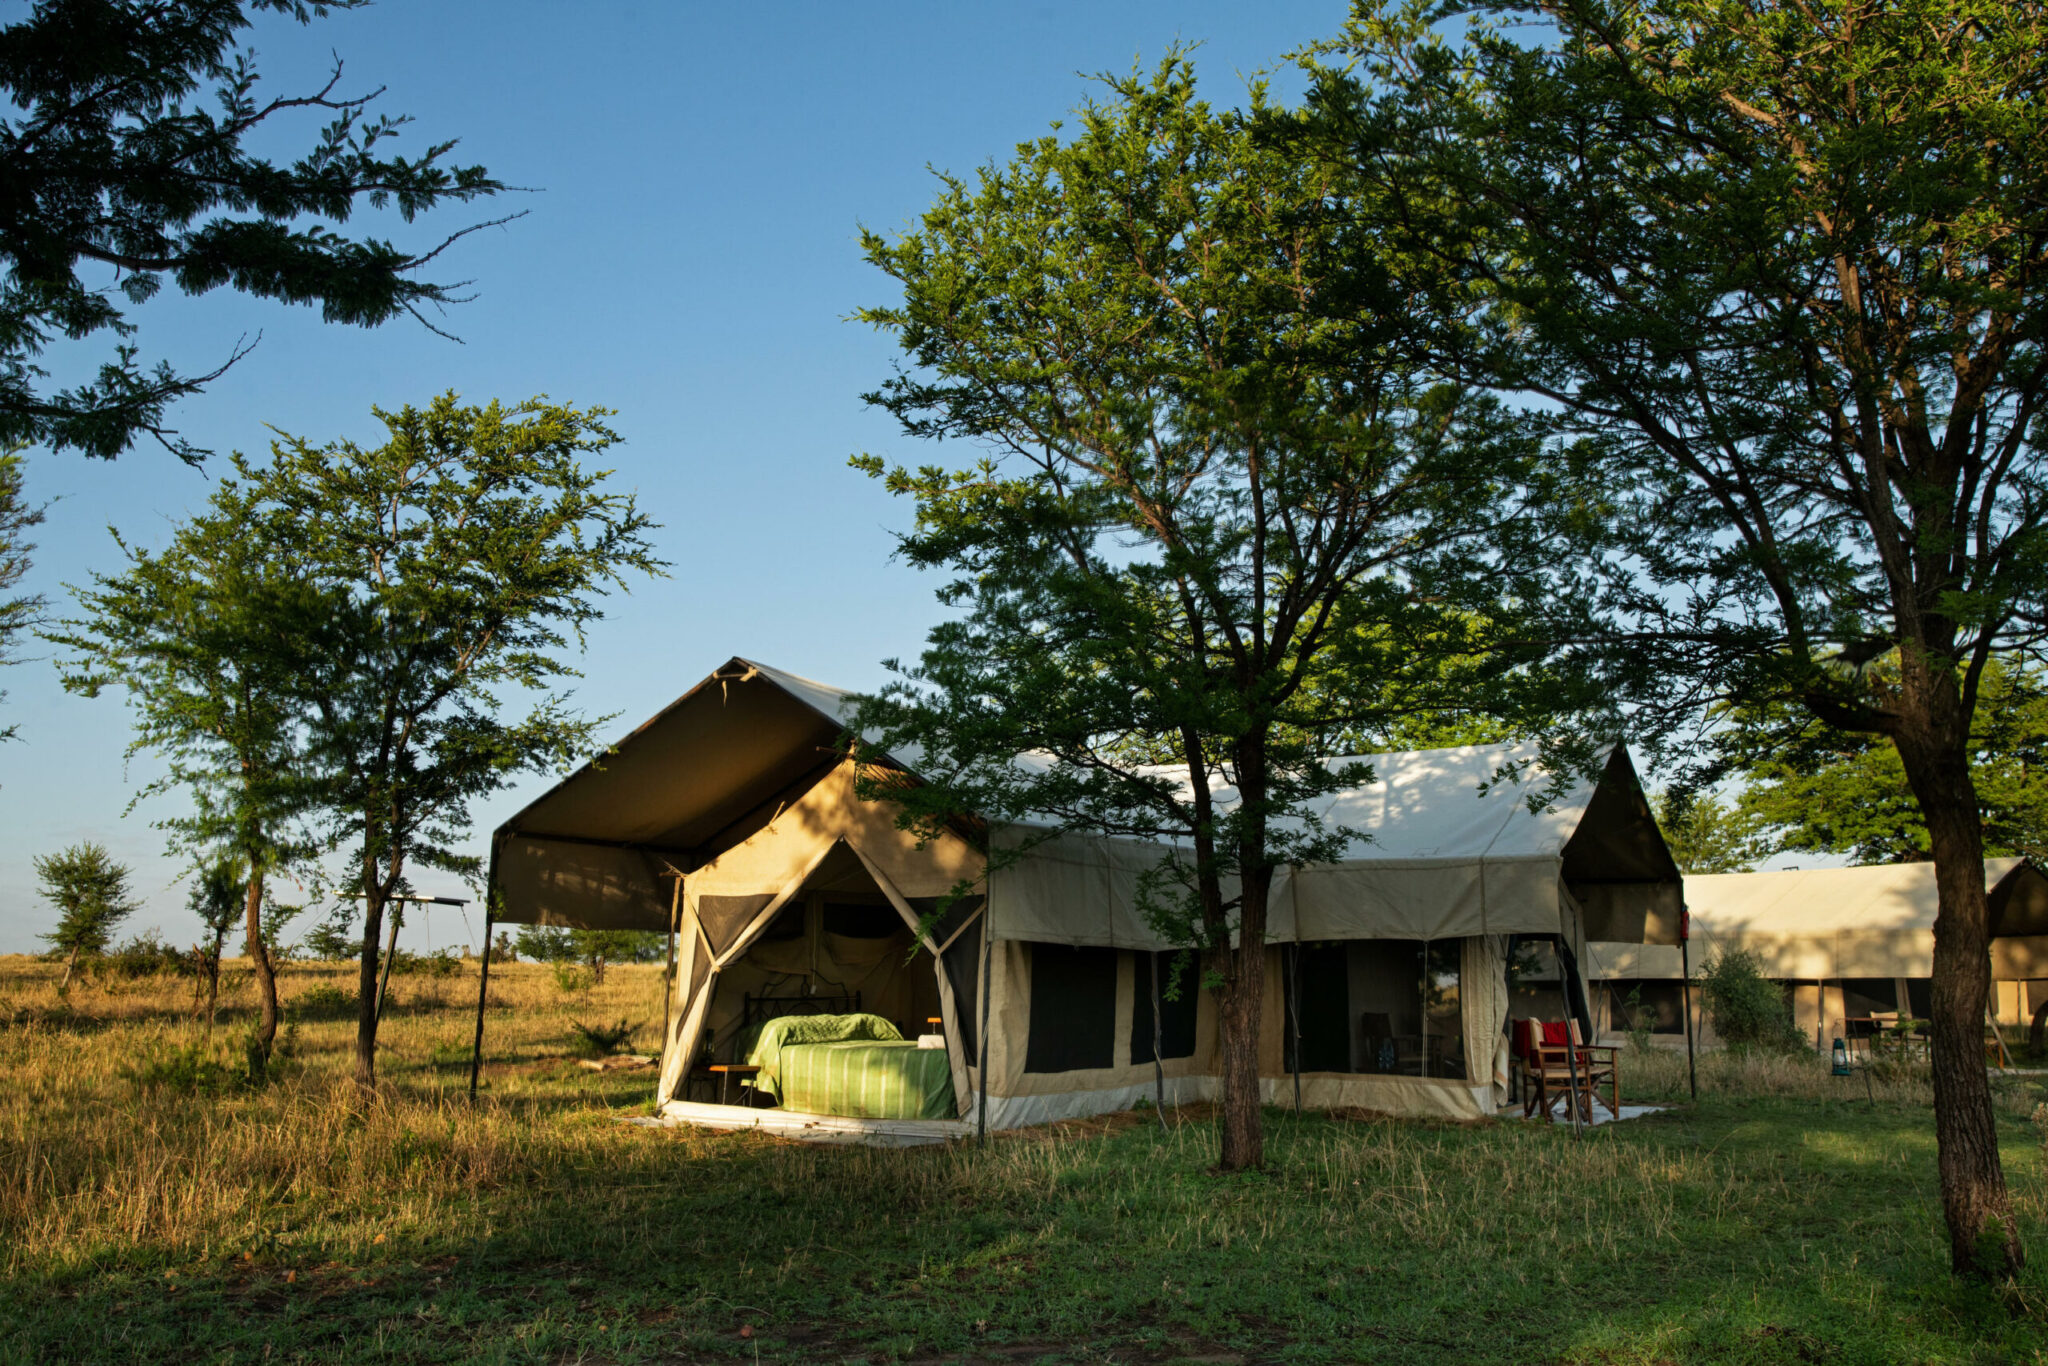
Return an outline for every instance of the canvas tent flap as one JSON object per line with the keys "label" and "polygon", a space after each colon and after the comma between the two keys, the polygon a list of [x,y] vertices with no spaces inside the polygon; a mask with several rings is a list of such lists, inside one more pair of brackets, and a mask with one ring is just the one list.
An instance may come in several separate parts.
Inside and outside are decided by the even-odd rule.
{"label": "canvas tent flap", "polygon": [[500,896],[494,919],[502,923],[549,925],[598,930],[665,930],[670,924],[673,890],[672,866],[659,851],[515,834],[501,837],[497,845],[496,889]]}

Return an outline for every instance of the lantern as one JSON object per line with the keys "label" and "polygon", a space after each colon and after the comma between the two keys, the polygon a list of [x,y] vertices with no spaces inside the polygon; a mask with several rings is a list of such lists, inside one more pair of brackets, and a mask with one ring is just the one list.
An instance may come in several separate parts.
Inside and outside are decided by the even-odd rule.
{"label": "lantern", "polygon": [[1849,1052],[1846,1042],[1843,1038],[1838,1037],[1833,1040],[1832,1057],[1832,1074],[1839,1077],[1851,1075]]}

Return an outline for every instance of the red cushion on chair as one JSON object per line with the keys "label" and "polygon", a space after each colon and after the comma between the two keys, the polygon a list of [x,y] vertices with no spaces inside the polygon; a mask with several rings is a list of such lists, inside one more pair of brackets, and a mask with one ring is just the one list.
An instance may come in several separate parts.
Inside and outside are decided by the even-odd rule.
{"label": "red cushion on chair", "polygon": [[1570,1025],[1566,1021],[1552,1022],[1542,1022],[1543,1038],[1542,1042],[1547,1046],[1566,1046],[1571,1044]]}

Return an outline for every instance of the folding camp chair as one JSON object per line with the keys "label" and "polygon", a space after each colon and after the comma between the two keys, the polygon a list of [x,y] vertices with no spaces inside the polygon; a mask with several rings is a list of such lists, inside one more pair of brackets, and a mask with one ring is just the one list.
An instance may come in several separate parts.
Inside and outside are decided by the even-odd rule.
{"label": "folding camp chair", "polygon": [[1553,1119],[1560,1104],[1570,1105],[1581,1120],[1592,1122],[1596,1100],[1605,1106],[1615,1120],[1620,1118],[1619,1066],[1616,1046],[1583,1044],[1576,1020],[1553,1022],[1520,1019],[1513,1021],[1512,1050],[1525,1118],[1540,1112]]}

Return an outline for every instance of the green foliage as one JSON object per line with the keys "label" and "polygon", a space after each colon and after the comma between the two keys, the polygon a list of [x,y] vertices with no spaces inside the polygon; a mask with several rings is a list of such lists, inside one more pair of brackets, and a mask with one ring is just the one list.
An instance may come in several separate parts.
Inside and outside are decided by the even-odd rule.
{"label": "green foliage", "polygon": [[1544,598],[1561,651],[1607,673],[1612,694],[1704,782],[1714,779],[1719,735],[1696,722],[1703,706],[1781,707],[1837,734],[1874,737],[1897,751],[1949,885],[1935,966],[1944,1075],[1938,1119],[1953,1263],[1960,1273],[2009,1274],[2022,1254],[2016,1239],[1993,1264],[1973,1261],[1979,1230],[2007,1207],[1986,1083],[1971,1056],[1985,1003],[1981,828],[1968,760],[1989,661],[2041,651],[2040,604],[2048,595],[2048,468],[2043,313],[2048,276],[2048,7],[2035,0],[1905,0],[1877,5],[1791,6],[1732,0],[1542,0],[1522,11],[1426,0],[1364,0],[1315,93],[1326,153],[1402,201],[1393,250],[1457,262],[1472,324],[1452,362],[1472,382],[1538,402],[1556,428],[1557,523],[1583,536],[1571,588]]}
{"label": "green foliage", "polygon": [[49,639],[71,652],[61,665],[66,689],[91,698],[119,687],[135,725],[127,753],[158,759],[158,776],[141,788],[136,800],[175,793],[187,798],[187,809],[159,822],[173,844],[203,868],[201,891],[222,937],[246,903],[246,892],[233,913],[220,859],[230,856],[261,898],[263,878],[275,870],[308,863],[318,851],[305,822],[317,785],[308,750],[304,689],[322,610],[320,588],[261,523],[222,512],[236,497],[232,481],[215,490],[210,511],[175,526],[169,544],[155,553],[114,538],[128,565],[118,574],[94,574],[90,585],[72,590],[81,615],[64,620]]}
{"label": "green foliage", "polygon": [[109,976],[134,980],[159,975],[190,975],[199,970],[199,965],[192,954],[185,952],[163,939],[159,931],[151,929],[110,949],[98,958],[96,965],[99,971]]}
{"label": "green foliage", "polygon": [[573,960],[559,960],[551,963],[551,975],[556,988],[564,994],[579,994],[590,990],[595,983],[594,969]]}
{"label": "green foliage", "polygon": [[[1295,154],[1286,139],[1297,118],[1253,87],[1250,114],[1215,111],[1197,97],[1192,64],[1177,50],[1149,77],[1104,78],[1105,99],[1081,109],[1073,134],[1042,137],[970,181],[950,177],[915,229],[896,240],[864,234],[866,257],[901,286],[901,301],[859,314],[899,342],[908,366],[869,397],[915,438],[963,440],[985,453],[963,469],[891,467],[872,455],[853,462],[916,504],[916,526],[899,544],[909,563],[943,571],[948,620],[931,631],[921,659],[861,707],[855,728],[879,749],[922,752],[919,785],[866,771],[862,794],[895,798],[921,833],[965,813],[1173,843],[1184,850],[1146,880],[1146,913],[1170,941],[1208,951],[1226,994],[1259,971],[1228,948],[1232,924],[1257,946],[1274,868],[1333,857],[1349,838],[1316,818],[1317,799],[1371,775],[1327,758],[1408,723],[1567,709],[1571,698],[1525,673],[1507,643],[1548,559],[1524,535],[1537,446],[1520,422],[1418,359],[1459,327],[1438,296],[1392,284],[1392,262],[1374,255],[1387,199],[1343,172]],[[1256,1135],[1239,1135],[1226,1162],[1255,1161]]]}
{"label": "green foliage", "polygon": [[1656,794],[1651,804],[1667,846],[1682,872],[1707,874],[1746,872],[1771,852],[1759,834],[1759,823],[1744,802],[1729,804],[1711,792],[1679,793],[1668,791]]}
{"label": "green foliage", "polygon": [[[559,655],[600,612],[598,599],[631,572],[660,572],[633,497],[604,490],[608,473],[581,463],[616,442],[602,411],[547,403],[465,406],[449,393],[423,409],[375,410],[389,439],[375,448],[283,437],[262,461],[237,454],[203,514],[182,525],[162,555],[127,549],[131,568],[78,595],[88,614],[56,639],[74,650],[66,685],[88,694],[119,683],[137,714],[135,747],[167,757],[170,773],[145,792],[181,787],[193,794],[196,814],[165,822],[183,842],[235,848],[261,870],[306,861],[313,853],[350,846],[345,890],[367,897],[366,936],[375,939],[385,906],[416,864],[474,876],[478,860],[459,852],[471,805],[520,774],[563,767],[593,746],[598,721],[576,718],[554,686],[574,673]],[[510,711],[508,694],[532,700],[523,714]]]}
{"label": "green foliage", "polygon": [[222,1045],[198,1042],[144,1052],[139,1060],[121,1063],[118,1074],[143,1098],[156,1098],[162,1093],[187,1097],[214,1098],[261,1089],[284,1074],[296,1044],[296,1027],[290,1027],[274,1052],[254,1030],[240,1041],[241,1058],[234,1060],[231,1050]]}
{"label": "green foliage", "polygon": [[1705,1012],[1721,1042],[1731,1048],[1790,1052],[1807,1048],[1807,1041],[1793,1026],[1790,1008],[1779,985],[1763,976],[1757,958],[1745,949],[1721,952],[1703,965],[1698,979]]}
{"label": "green foliage", "polygon": [[[1769,831],[1776,848],[1849,855],[1859,863],[1913,862],[1931,857],[1931,843],[1919,804],[1908,783],[1896,747],[1880,739],[1794,723],[1780,710],[1761,717],[1739,716],[1730,747],[1751,783],[1741,799],[1742,810]],[[2048,762],[2048,675],[2024,663],[1993,660],[1983,674],[1969,745],[1971,775],[1981,815],[1985,856],[2048,857],[2048,786],[2039,778]],[[1896,666],[1882,660],[1874,667],[1895,678]]]}
{"label": "green foliage", "polygon": [[54,931],[40,936],[57,953],[74,961],[81,955],[103,954],[117,925],[140,906],[130,891],[130,868],[115,861],[105,847],[89,840],[32,860],[34,870],[41,884],[41,896],[59,911],[59,922]]}
{"label": "green foliage", "polygon": [[285,943],[284,935],[290,924],[302,916],[306,909],[303,904],[295,905],[280,902],[267,896],[260,910],[261,931],[266,950],[276,962],[290,961],[297,946]]}
{"label": "green foliage", "polygon": [[1641,988],[1639,984],[1629,992],[1624,1002],[1625,1030],[1631,1051],[1639,1054],[1646,1054],[1653,1046],[1655,1012],[1644,1004],[1641,998]]}
{"label": "green foliage", "polygon": [[[607,964],[618,962],[661,962],[666,946],[664,935],[657,932],[629,931],[591,931],[531,925],[521,927],[512,946],[517,956],[554,965],[557,984],[565,991],[580,990],[589,985],[602,985]],[[578,964],[589,971],[580,974],[566,969]]]}
{"label": "green foliage", "polygon": [[622,1017],[612,1024],[587,1024],[581,1021],[571,1020],[574,1037],[583,1048],[594,1056],[609,1056],[618,1052],[642,1026]]}
{"label": "green foliage", "polygon": [[120,1074],[138,1092],[148,1097],[160,1092],[186,1096],[216,1096],[232,1092],[247,1083],[247,1073],[238,1073],[215,1055],[213,1049],[197,1042],[142,1057],[137,1061],[120,1065]]}
{"label": "green foliage", "polygon": [[[33,545],[26,540],[26,534],[43,520],[44,508],[27,504],[24,497],[24,468],[20,449],[0,448],[0,594],[11,593],[28,572]],[[0,665],[16,662],[16,641],[39,622],[45,603],[41,595],[25,595],[0,598]],[[15,738],[17,727],[0,728],[0,740]]]}
{"label": "green foliage", "polygon": [[209,860],[196,871],[186,906],[202,924],[210,942],[210,951],[216,959],[220,956],[225,938],[244,916],[246,879],[241,864],[230,856]]}
{"label": "green foliage", "polygon": [[445,979],[460,975],[462,960],[451,946],[444,947],[427,953],[414,953],[398,947],[390,951],[392,976],[421,976],[437,980]]}
{"label": "green foliage", "polygon": [[[50,0],[0,28],[0,127],[11,206],[0,225],[0,444],[29,443],[112,458],[147,433],[188,461],[204,456],[164,424],[167,407],[215,379],[248,350],[240,347],[210,374],[185,374],[140,362],[128,313],[170,284],[191,295],[224,286],[289,304],[318,304],[325,320],[367,326],[460,301],[459,288],[419,278],[418,271],[465,231],[416,251],[337,231],[358,209],[394,207],[406,222],[446,200],[467,201],[505,188],[478,166],[445,165],[452,140],[410,157],[385,152],[408,119],[369,114],[377,94],[339,95],[340,64],[323,87],[294,96],[258,97],[254,55],[240,46],[254,15],[268,10],[307,22],[355,0],[174,0],[146,5]],[[83,384],[53,393],[37,358],[53,340],[77,341],[103,332],[117,337],[114,358]],[[301,159],[283,163],[249,151],[247,141],[276,147],[281,121],[316,109],[329,117]],[[201,98],[210,85],[217,113]]]}
{"label": "green foliage", "polygon": [[352,959],[360,952],[362,944],[358,911],[351,902],[341,901],[334,905],[327,916],[303,936],[302,945],[307,955],[317,961],[335,962]]}
{"label": "green foliage", "polygon": [[[524,771],[547,771],[580,756],[593,742],[597,722],[575,718],[549,686],[574,673],[557,655],[600,611],[596,598],[631,572],[659,572],[643,533],[651,526],[630,497],[601,489],[609,471],[585,469],[581,462],[616,442],[600,408],[583,411],[539,400],[514,406],[465,406],[449,393],[423,409],[375,410],[389,440],[369,449],[344,441],[321,447],[295,436],[274,444],[269,462],[236,461],[237,475],[214,500],[217,517],[263,528],[319,593],[298,694],[320,778],[314,805],[334,842],[353,842],[359,890],[373,894],[373,909],[397,890],[409,862],[474,874],[475,859],[455,852],[471,803]],[[538,696],[525,716],[503,719],[504,690]]]}
{"label": "green foliage", "polygon": [[[943,571],[948,620],[930,632],[922,658],[861,707],[857,727],[883,750],[920,750],[920,786],[869,771],[862,791],[900,800],[913,826],[930,831],[962,812],[1177,843],[1187,852],[1150,880],[1147,912],[1172,941],[1225,955],[1232,922],[1257,944],[1274,867],[1331,857],[1347,838],[1314,818],[1318,798],[1367,774],[1325,762],[1349,737],[1392,732],[1399,717],[1504,712],[1538,692],[1502,643],[1528,590],[1517,533],[1535,446],[1503,412],[1412,359],[1449,320],[1420,292],[1388,293],[1386,263],[1368,259],[1383,202],[1341,173],[1300,158],[1259,129],[1292,118],[1252,89],[1253,115],[1215,111],[1197,97],[1191,63],[1176,51],[1151,75],[1104,79],[1104,100],[1081,109],[1073,132],[1039,138],[971,180],[949,177],[916,228],[898,239],[864,235],[867,259],[901,286],[901,301],[859,315],[897,340],[908,366],[869,397],[915,438],[958,439],[985,453],[963,469],[893,467],[870,455],[854,463],[916,504],[916,528],[899,545],[911,564]],[[1154,766],[1186,766],[1189,788]],[[1234,807],[1212,799],[1226,785],[1243,797]]]}
{"label": "green foliage", "polygon": [[317,982],[307,987],[294,998],[292,1006],[295,1013],[310,1018],[337,1018],[354,1017],[357,1009],[357,995],[329,982]]}

